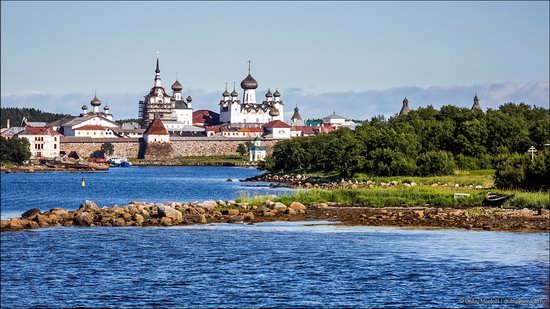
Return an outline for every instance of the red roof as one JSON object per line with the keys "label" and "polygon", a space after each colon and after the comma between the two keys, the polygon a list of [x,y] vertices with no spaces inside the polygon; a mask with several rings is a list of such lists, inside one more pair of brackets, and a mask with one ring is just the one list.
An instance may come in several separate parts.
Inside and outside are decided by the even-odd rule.
{"label": "red roof", "polygon": [[272,121],[263,125],[262,127],[267,128],[291,128],[291,126],[284,122],[280,120],[275,120],[273,121]]}
{"label": "red roof", "polygon": [[101,130],[101,131],[105,130],[105,127],[100,125],[87,125],[74,129],[77,130]]}
{"label": "red roof", "polygon": [[213,125],[219,123],[219,114],[209,110],[203,110],[198,110],[194,112],[193,113],[193,124],[204,125],[204,124]]}
{"label": "red roof", "polygon": [[310,126],[293,126],[291,130],[294,131],[300,131],[303,133],[301,134],[308,135],[314,134],[319,130],[316,130],[316,127]]}
{"label": "red roof", "polygon": [[24,131],[21,132],[16,135],[45,135],[59,136],[63,135],[49,127],[38,127],[26,126]]}
{"label": "red roof", "polygon": [[155,118],[150,124],[146,130],[145,129],[144,135],[169,135],[169,134],[166,128],[160,119],[161,118]]}

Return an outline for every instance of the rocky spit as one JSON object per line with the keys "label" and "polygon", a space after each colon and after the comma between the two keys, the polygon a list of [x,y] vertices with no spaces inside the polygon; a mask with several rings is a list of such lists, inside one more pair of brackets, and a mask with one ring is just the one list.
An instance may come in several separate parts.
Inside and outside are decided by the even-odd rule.
{"label": "rocky spit", "polygon": [[224,223],[247,224],[270,221],[291,221],[324,220],[336,221],[350,225],[460,228],[490,230],[534,231],[550,231],[550,218],[548,209],[533,210],[521,209],[484,208],[480,207],[458,209],[452,208],[414,207],[395,207],[375,208],[363,206],[349,206],[332,203],[319,203],[307,206],[295,201],[289,205],[267,200],[264,205],[252,205],[230,201],[215,201],[211,200],[198,203],[156,203],[132,202],[124,206],[99,207],[93,201],[85,201],[78,210],[67,210],[57,207],[43,213],[39,208],[30,209],[19,218],[1,220],[0,231],[14,231],[61,226],[79,226],[83,227],[104,226],[134,226],[138,227],[157,226],[172,226],[192,224]]}
{"label": "rocky spit", "polygon": [[[310,177],[299,174],[294,175],[282,174],[263,174],[256,176],[247,178],[239,181],[248,182],[271,182],[271,187],[285,187],[303,189],[319,188],[324,189],[339,189],[344,188],[351,189],[380,187],[387,188],[399,186],[408,187],[414,187],[418,185],[416,182],[401,182],[393,181],[389,182],[359,181],[351,179],[337,178],[324,178]],[[437,182],[429,184],[433,187],[460,187],[460,185],[455,183],[446,183]],[[495,188],[478,185],[470,184],[462,187],[464,188],[480,190],[493,189]]]}

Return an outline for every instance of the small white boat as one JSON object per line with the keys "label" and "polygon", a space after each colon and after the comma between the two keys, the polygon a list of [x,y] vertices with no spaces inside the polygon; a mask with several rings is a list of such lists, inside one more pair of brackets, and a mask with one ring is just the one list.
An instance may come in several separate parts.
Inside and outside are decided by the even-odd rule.
{"label": "small white boat", "polygon": [[112,157],[109,160],[110,165],[114,167],[130,167],[132,164],[126,159],[128,158]]}

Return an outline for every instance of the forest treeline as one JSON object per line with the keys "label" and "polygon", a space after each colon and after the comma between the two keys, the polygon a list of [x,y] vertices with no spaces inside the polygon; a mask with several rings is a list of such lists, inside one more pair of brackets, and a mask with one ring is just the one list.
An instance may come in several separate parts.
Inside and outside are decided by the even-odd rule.
{"label": "forest treeline", "polygon": [[495,168],[513,154],[524,155],[532,145],[540,150],[539,155],[544,156],[543,150],[550,141],[550,117],[548,109],[523,104],[506,103],[496,110],[490,109],[485,112],[447,105],[438,110],[430,106],[410,111],[407,115],[386,118],[377,116],[357,127],[355,131],[343,128],[330,133],[281,141],[275,147],[272,155],[268,156],[260,167],[271,172],[288,172],[337,174],[343,177],[350,177],[357,173],[363,173],[375,176],[390,176],[413,175],[426,176],[452,174],[455,169],[480,169]]}
{"label": "forest treeline", "polygon": [[24,116],[28,121],[33,122],[51,122],[70,115],[54,113],[46,112],[33,108],[22,108],[10,107],[4,108],[3,106],[0,110],[0,122],[2,127],[6,127],[6,120],[10,118],[11,126],[19,126]]}

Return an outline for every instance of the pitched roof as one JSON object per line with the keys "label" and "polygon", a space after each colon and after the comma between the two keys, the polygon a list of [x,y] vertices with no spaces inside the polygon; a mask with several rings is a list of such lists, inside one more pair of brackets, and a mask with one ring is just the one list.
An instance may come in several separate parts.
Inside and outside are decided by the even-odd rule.
{"label": "pitched roof", "polygon": [[309,126],[293,126],[291,130],[292,131],[301,131],[305,136],[305,134],[309,135],[317,133],[318,131],[317,127]]}
{"label": "pitched roof", "polygon": [[322,118],[325,119],[343,119],[345,120],[346,118],[336,114],[335,113],[334,111],[333,114],[329,115],[325,117]]}
{"label": "pitched roof", "polygon": [[193,112],[193,123],[201,124],[203,123],[208,124],[210,125],[219,123],[219,114],[209,110],[203,110],[198,110]]}
{"label": "pitched roof", "polygon": [[17,135],[44,135],[59,136],[63,135],[58,132],[54,130],[50,127],[38,127],[26,126],[24,130],[16,134]]}
{"label": "pitched roof", "polygon": [[100,125],[87,125],[77,128],[73,129],[75,130],[101,130],[101,131],[105,130],[105,127]]}
{"label": "pitched roof", "polygon": [[265,128],[291,128],[291,126],[284,122],[280,120],[275,120],[273,121],[272,121],[263,125],[262,127]]}
{"label": "pitched roof", "polygon": [[160,119],[161,118],[154,118],[154,119],[150,124],[146,130],[145,129],[144,135],[169,135],[169,134],[166,128]]}

